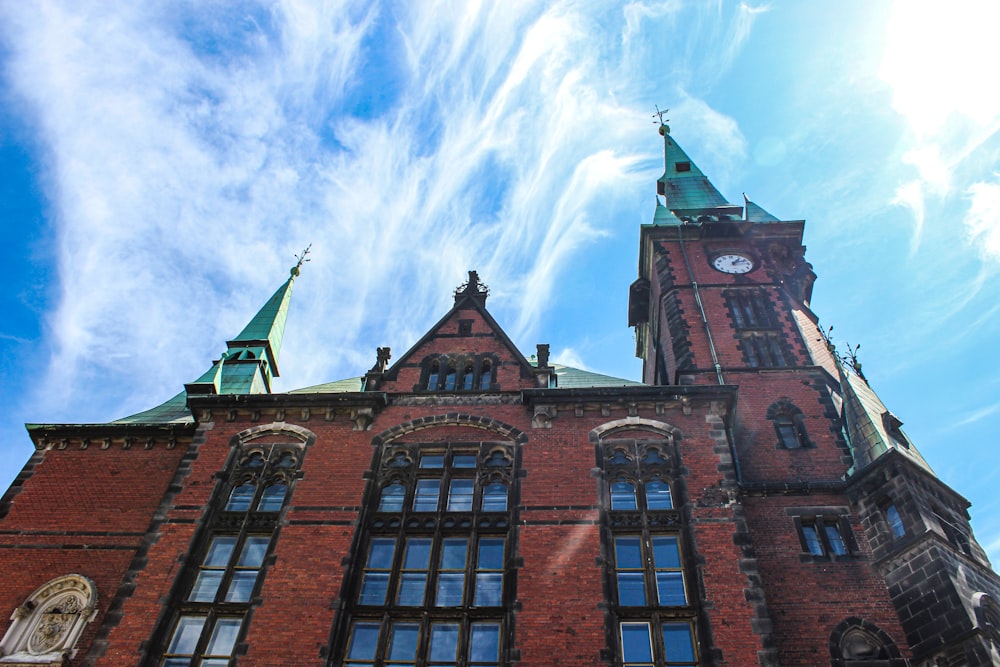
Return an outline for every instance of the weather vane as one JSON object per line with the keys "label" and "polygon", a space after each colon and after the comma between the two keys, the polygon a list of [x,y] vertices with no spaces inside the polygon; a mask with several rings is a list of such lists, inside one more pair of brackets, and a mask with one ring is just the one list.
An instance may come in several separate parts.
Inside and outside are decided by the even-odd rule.
{"label": "weather vane", "polygon": [[[658,105],[654,105],[656,112],[652,117],[658,117],[660,125],[664,125],[670,120],[663,117],[669,112],[669,108],[662,110],[658,109]],[[656,123],[655,119],[653,122]]]}
{"label": "weather vane", "polygon": [[309,253],[312,245],[311,243],[299,254],[293,256],[296,258],[297,262],[291,271],[292,275],[296,276],[299,275],[301,266],[306,262],[312,261],[306,257]]}

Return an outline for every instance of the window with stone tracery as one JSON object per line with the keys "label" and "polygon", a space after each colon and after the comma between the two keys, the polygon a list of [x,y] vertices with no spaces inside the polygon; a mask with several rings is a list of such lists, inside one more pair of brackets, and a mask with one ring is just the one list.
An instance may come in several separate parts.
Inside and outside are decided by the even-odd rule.
{"label": "window with stone tracery", "polygon": [[11,626],[0,642],[0,663],[27,664],[64,664],[65,658],[75,653],[75,646],[86,625],[96,616],[97,593],[93,582],[80,574],[70,574],[52,580],[41,586],[13,613]]}
{"label": "window with stone tracery", "polygon": [[604,543],[609,581],[608,590],[612,592],[611,608],[618,659],[615,664],[626,666],[698,665],[695,626],[696,613],[689,590],[692,583],[687,573],[681,515],[675,507],[677,494],[672,485],[676,473],[671,443],[668,439],[632,440],[609,440],[602,441],[599,451],[605,481],[603,503]]}
{"label": "window with stone tracery", "polygon": [[181,597],[173,605],[173,614],[159,636],[160,654],[157,664],[163,667],[225,667],[230,665],[243,631],[244,619],[261,586],[279,517],[290,496],[305,449],[300,443],[259,444],[251,440],[237,448],[225,485],[220,490],[217,508],[210,515],[191,564],[182,574],[183,580],[178,590]]}
{"label": "window with stone tracery", "polygon": [[505,663],[509,648],[505,639],[511,620],[515,583],[509,567],[515,551],[510,511],[516,497],[515,450],[510,442],[484,442],[476,443],[422,443],[385,445],[375,474],[369,513],[362,532],[362,550],[344,591],[346,610],[339,622],[341,641],[332,664],[363,666],[401,664],[496,666]]}

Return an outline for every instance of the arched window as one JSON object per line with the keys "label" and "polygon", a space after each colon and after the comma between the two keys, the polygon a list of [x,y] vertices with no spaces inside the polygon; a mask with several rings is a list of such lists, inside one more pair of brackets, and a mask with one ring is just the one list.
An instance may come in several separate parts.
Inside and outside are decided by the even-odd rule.
{"label": "arched window", "polygon": [[884,507],[884,513],[886,521],[890,529],[893,539],[898,539],[904,536],[906,532],[905,525],[899,512],[895,504],[890,503]]}
{"label": "arched window", "polygon": [[435,390],[438,388],[438,384],[440,369],[440,363],[436,360],[431,362],[427,379],[426,388],[428,390]]}
{"label": "arched window", "polygon": [[768,407],[767,418],[773,422],[778,441],[778,448],[789,449],[796,449],[812,446],[805,428],[805,420],[802,411],[787,398],[783,398]]}
{"label": "arched window", "polygon": [[85,627],[96,615],[97,592],[93,582],[79,574],[70,574],[53,579],[40,587],[14,612],[11,626],[0,642],[0,663],[64,665],[67,654],[71,659],[75,652],[74,647]]}
{"label": "arched window", "polygon": [[609,464],[618,465],[624,465],[629,464],[630,460],[628,456],[624,450],[620,449],[615,449],[609,461]]}
{"label": "arched window", "polygon": [[264,460],[263,453],[259,451],[254,451],[249,456],[241,465],[248,468],[255,469],[263,468],[265,462]]}
{"label": "arched window", "polygon": [[649,447],[642,462],[645,465],[661,465],[666,463],[659,449],[655,447]]}
{"label": "arched window", "polygon": [[838,667],[848,667],[855,665],[870,667],[894,667],[909,664],[902,657],[899,650],[889,635],[874,624],[861,618],[851,617],[841,622],[831,634],[829,642],[832,664]]}
{"label": "arched window", "polygon": [[474,388],[474,366],[470,363],[464,367],[462,386],[463,390],[470,391]]}
{"label": "arched window", "polygon": [[257,511],[268,512],[276,512],[281,510],[287,490],[287,485],[282,482],[278,482],[270,485],[265,488],[257,507]]}
{"label": "arched window", "polygon": [[631,482],[621,479],[612,482],[610,486],[611,506],[611,510],[637,510],[635,487]]}
{"label": "arched window", "polygon": [[[377,511],[358,528],[362,531],[352,597],[345,600],[345,614],[330,664],[360,667],[375,665],[463,665],[485,667],[506,664],[510,641],[502,630],[508,625],[516,591],[510,574],[516,547],[510,505],[517,503],[513,443],[497,442],[393,442],[382,452],[371,492],[380,493]],[[459,372],[466,368],[467,357],[453,364]],[[391,465],[405,456],[406,465]]]}
{"label": "arched window", "polygon": [[454,366],[449,366],[446,376],[445,381],[445,387],[444,387],[446,391],[451,391],[455,390],[456,386],[457,376],[457,372]]}
{"label": "arched window", "polygon": [[490,389],[492,381],[492,368],[490,360],[485,360],[482,365],[480,377],[480,391],[487,391]]}
{"label": "arched window", "polygon": [[644,487],[646,502],[646,509],[651,510],[664,510],[673,508],[670,488],[668,484],[657,477],[646,482]]}
{"label": "arched window", "polygon": [[394,481],[383,488],[379,502],[378,511],[383,512],[398,512],[402,510],[403,505],[406,492],[406,488],[400,481]]}
{"label": "arched window", "polygon": [[256,491],[256,485],[252,481],[248,481],[233,488],[224,510],[234,512],[247,511],[250,507]]}

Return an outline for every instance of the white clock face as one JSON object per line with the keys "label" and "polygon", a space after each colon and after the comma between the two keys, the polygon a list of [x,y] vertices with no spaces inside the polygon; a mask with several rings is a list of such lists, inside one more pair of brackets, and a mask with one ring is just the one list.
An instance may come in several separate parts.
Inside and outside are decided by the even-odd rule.
{"label": "white clock face", "polygon": [[712,261],[712,266],[719,271],[730,274],[744,274],[750,272],[754,267],[753,261],[749,258],[743,255],[735,253],[730,253],[717,256]]}

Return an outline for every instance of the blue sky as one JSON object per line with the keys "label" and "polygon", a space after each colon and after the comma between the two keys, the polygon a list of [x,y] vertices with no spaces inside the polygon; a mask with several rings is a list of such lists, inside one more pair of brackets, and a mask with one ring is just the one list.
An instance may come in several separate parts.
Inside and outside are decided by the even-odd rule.
{"label": "blue sky", "polygon": [[656,178],[662,171],[661,144],[651,117],[655,105],[668,108],[673,135],[731,202],[746,194],[779,218],[806,219],[807,256],[819,276],[812,305],[841,347],[859,344],[866,375],[940,476],[973,502],[973,526],[995,563],[1000,557],[1000,453],[1000,370],[993,347],[1000,338],[998,263],[1000,259],[1000,91],[993,82],[995,11],[986,3],[949,3],[947,14],[921,2],[452,2],[170,2],[114,3],[51,0],[0,5],[0,482],[5,487],[32,451],[22,423],[103,422],[159,404],[202,373],[286,276],[294,254],[313,242],[312,259],[297,282],[282,354],[279,391],[361,374],[373,364],[377,344],[401,353],[448,309],[452,291],[474,267],[491,288],[490,309],[525,352],[547,341],[557,361],[638,379],[632,332],[626,325],[627,289],[636,274],[638,226],[652,219]]}

